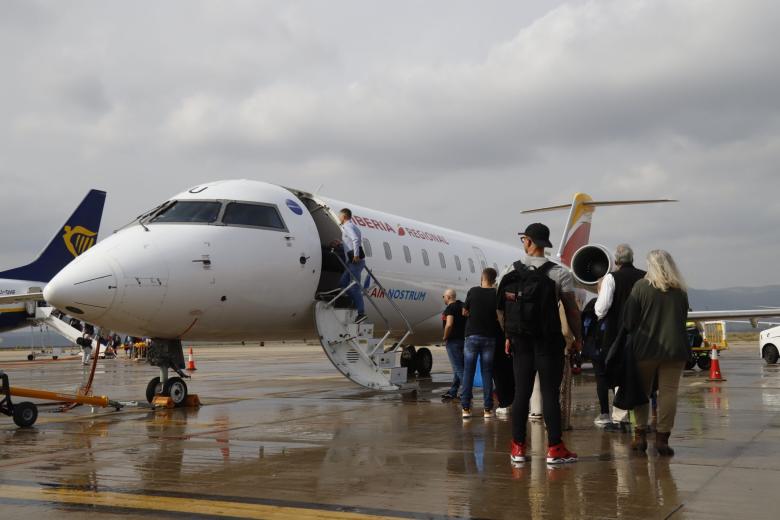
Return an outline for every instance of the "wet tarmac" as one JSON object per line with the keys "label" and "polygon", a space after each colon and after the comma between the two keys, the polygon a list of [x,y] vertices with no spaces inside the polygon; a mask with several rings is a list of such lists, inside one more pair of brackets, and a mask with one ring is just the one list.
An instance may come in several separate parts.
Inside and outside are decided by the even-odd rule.
{"label": "wet tarmac", "polygon": [[[459,406],[438,401],[449,379],[445,352],[436,348],[433,378],[420,381],[418,393],[380,394],[365,391],[337,375],[318,347],[295,345],[195,349],[198,369],[189,385],[201,397],[204,407],[155,412],[131,408],[118,412],[80,408],[68,413],[43,412],[33,430],[18,430],[8,418],[0,417],[0,510],[4,518],[132,518],[165,517],[202,518],[566,518],[777,518],[775,499],[780,481],[780,366],[766,367],[753,344],[735,345],[721,357],[726,382],[710,384],[702,372],[687,373],[681,386],[677,425],[671,441],[678,454],[670,459],[630,454],[628,434],[600,432],[591,423],[596,414],[594,377],[587,371],[575,379],[573,429],[564,436],[567,444],[581,455],[579,463],[554,469],[545,465],[543,425],[530,425],[531,462],[514,468],[507,459],[511,425],[507,419],[461,421]],[[8,362],[25,356],[20,352],[1,352],[0,366],[17,386],[74,391],[83,370],[76,360]],[[157,373],[152,367],[120,358],[99,362],[95,391],[119,400],[141,400],[147,381]]]}

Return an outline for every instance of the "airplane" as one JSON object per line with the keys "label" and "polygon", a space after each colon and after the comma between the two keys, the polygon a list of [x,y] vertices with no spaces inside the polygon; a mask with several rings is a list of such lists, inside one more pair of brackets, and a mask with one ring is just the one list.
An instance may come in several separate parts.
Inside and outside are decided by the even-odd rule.
{"label": "airplane", "polygon": [[[402,356],[404,344],[426,345],[439,343],[441,331],[442,292],[452,287],[461,295],[480,281],[481,270],[490,265],[501,273],[523,256],[522,248],[290,188],[253,180],[225,180],[198,185],[175,196],[142,215],[70,263],[43,288],[45,300],[62,311],[111,330],[152,338],[147,360],[161,372],[148,383],[146,397],[169,396],[175,405],[183,405],[187,398],[182,341],[288,340],[318,337],[328,358],[341,373],[359,385],[376,390],[399,390],[407,380]],[[611,255],[605,247],[588,244],[592,214],[598,206],[649,203],[658,201],[594,201],[585,194],[576,194],[572,203],[533,211],[569,210],[569,218],[556,261],[570,268],[579,285],[592,288],[612,267]],[[343,207],[352,209],[353,219],[363,233],[368,269],[361,280],[352,280],[365,292],[368,322],[354,325],[355,311],[341,305],[339,296],[320,302],[317,296],[337,287],[344,264],[340,256],[332,253],[331,244],[341,236],[336,214]],[[428,348],[420,348],[408,362],[430,372],[431,355]],[[759,316],[780,314],[780,309],[757,311]],[[694,319],[711,319],[700,311]],[[180,377],[169,377],[169,369]]]}
{"label": "airplane", "polygon": [[85,197],[73,213],[57,231],[47,246],[34,261],[26,265],[0,272],[0,332],[7,332],[26,326],[29,317],[34,316],[34,306],[30,309],[21,304],[36,305],[36,301],[40,300],[43,288],[54,276],[72,260],[90,249],[97,241],[105,200],[106,192],[92,189]]}

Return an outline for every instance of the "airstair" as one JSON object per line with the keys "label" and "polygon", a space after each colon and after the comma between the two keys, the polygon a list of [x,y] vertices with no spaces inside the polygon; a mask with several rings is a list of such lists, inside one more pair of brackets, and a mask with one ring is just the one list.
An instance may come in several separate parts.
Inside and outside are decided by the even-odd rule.
{"label": "airstair", "polygon": [[[315,321],[321,344],[327,356],[337,369],[346,377],[357,384],[373,390],[390,391],[400,390],[407,387],[407,368],[400,365],[400,356],[403,343],[414,332],[408,319],[395,302],[385,295],[389,294],[367,266],[364,271],[371,281],[379,288],[380,292],[400,319],[395,322],[403,324],[403,328],[398,327],[394,329],[376,301],[370,296],[365,284],[351,274],[341,256],[330,250],[343,265],[345,272],[350,273],[351,281],[349,285],[333,297],[325,301],[317,301],[315,305]],[[344,297],[349,289],[354,286],[359,287],[366,303],[371,305],[377,315],[384,323],[384,333],[378,337],[374,324],[365,322],[354,324],[358,312],[351,308],[340,308]]]}
{"label": "airstair", "polygon": [[[63,337],[74,345],[77,345],[77,339],[83,337],[83,332],[73,327],[58,317],[54,313],[55,309],[52,307],[36,307],[34,320],[47,326],[47,327]],[[98,355],[105,355],[106,346],[101,344]],[[93,339],[92,342],[93,349],[96,347],[97,341]]]}

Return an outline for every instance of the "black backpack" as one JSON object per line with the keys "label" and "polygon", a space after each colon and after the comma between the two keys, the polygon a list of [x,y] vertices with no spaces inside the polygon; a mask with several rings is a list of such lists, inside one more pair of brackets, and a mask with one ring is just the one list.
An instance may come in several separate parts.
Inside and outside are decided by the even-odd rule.
{"label": "black backpack", "polygon": [[548,273],[556,264],[549,261],[539,268],[527,266],[519,261],[514,264],[514,270],[504,276],[499,287],[498,296],[504,300],[504,323],[507,336],[517,336],[542,340],[547,346],[564,346],[565,342],[561,330],[561,324],[558,307],[558,299],[556,283],[548,277]]}
{"label": "black backpack", "polygon": [[606,351],[610,345],[603,345],[606,324],[605,320],[599,321],[595,311],[596,298],[592,298],[581,311],[583,346],[583,355],[591,360],[603,360],[606,355]]}

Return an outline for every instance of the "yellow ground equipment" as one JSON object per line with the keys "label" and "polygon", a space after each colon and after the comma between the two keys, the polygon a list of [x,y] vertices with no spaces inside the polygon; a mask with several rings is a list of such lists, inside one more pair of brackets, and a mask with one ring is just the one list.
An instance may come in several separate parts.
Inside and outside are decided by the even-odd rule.
{"label": "yellow ground equipment", "polygon": [[711,362],[711,351],[714,349],[719,351],[728,349],[728,344],[726,326],[726,321],[713,321],[699,324],[692,322],[688,322],[687,326],[690,348],[690,355],[685,367],[688,370],[692,370],[696,365],[703,371],[709,370]]}
{"label": "yellow ground equipment", "polygon": [[0,402],[0,413],[11,416],[17,426],[25,428],[30,427],[36,422],[38,415],[38,407],[35,403],[28,401],[13,403],[11,396],[45,400],[57,403],[70,403],[102,407],[113,407],[119,410],[123,405],[104,396],[76,395],[10,386],[8,375],[0,370],[0,393],[4,396]]}

